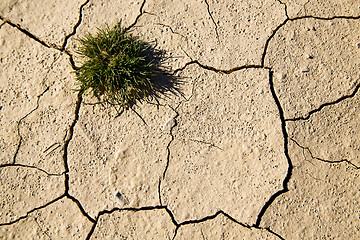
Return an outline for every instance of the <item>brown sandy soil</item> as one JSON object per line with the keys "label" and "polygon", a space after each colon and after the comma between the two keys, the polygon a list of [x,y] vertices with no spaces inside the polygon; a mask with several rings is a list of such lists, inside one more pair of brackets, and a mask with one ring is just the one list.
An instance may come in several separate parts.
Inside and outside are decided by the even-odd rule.
{"label": "brown sandy soil", "polygon": [[[261,0],[233,1],[199,0],[145,0],[131,1],[115,0],[59,1],[1,0],[0,5],[0,206],[0,239],[350,239],[360,239],[360,175],[360,0]],[[89,95],[80,96],[74,91],[76,84],[74,69],[80,62],[75,53],[76,38],[88,32],[94,33],[106,23],[114,24],[121,20],[135,35],[153,44],[167,55],[162,67],[181,80],[179,93],[167,92],[157,101],[141,103],[117,117],[114,109],[104,107]]]}

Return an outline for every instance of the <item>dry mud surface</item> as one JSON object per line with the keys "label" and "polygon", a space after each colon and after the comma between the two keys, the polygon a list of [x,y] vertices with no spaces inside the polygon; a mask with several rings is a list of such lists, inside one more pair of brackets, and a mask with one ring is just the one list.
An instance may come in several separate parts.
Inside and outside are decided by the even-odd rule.
{"label": "dry mud surface", "polygon": [[[148,0],[130,1],[114,0],[60,1],[1,0],[0,5],[0,206],[0,239],[360,239],[360,136],[360,0],[269,0],[227,1],[205,0]],[[181,81],[178,94],[169,92],[157,101],[140,104],[116,117],[116,112],[99,104],[90,96],[80,96],[73,90],[76,86],[73,70],[79,63],[75,53],[76,38],[87,32],[94,32],[106,23],[115,24],[121,19],[125,27],[166,53],[167,57],[162,66]]]}

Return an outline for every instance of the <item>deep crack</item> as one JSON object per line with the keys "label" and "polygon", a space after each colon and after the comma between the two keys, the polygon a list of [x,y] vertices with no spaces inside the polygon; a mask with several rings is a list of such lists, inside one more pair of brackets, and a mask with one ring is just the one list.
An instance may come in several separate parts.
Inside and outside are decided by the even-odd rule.
{"label": "deep crack", "polygon": [[[166,173],[169,166],[171,153],[170,150],[170,146],[172,142],[173,142],[175,138],[172,132],[175,127],[177,126],[177,122],[176,119],[179,115],[179,113],[177,111],[178,107],[181,105],[181,101],[176,107],[174,110],[171,106],[172,110],[177,114],[173,117],[175,123],[174,124],[170,129],[170,134],[171,138],[166,148],[167,150],[167,160],[165,168],[163,173],[162,178],[165,179]],[[160,196],[161,185],[159,187],[159,194]]]}
{"label": "deep crack", "polygon": [[[0,16],[0,20],[1,20],[4,22],[0,25],[3,26],[4,24],[8,24],[12,27],[16,28],[27,36],[39,43],[43,46],[47,48],[54,49],[64,53],[68,55],[69,56],[71,65],[74,70],[77,70],[77,67],[75,65],[72,54],[67,50],[65,49],[63,49],[55,44],[49,43],[47,43],[29,31],[24,28],[19,24],[14,23],[4,17]],[[66,43],[64,42],[63,46],[65,47]]]}
{"label": "deep crack", "polygon": [[360,16],[341,16],[325,17],[320,17],[308,15],[306,15],[304,16],[292,18],[289,18],[290,21],[294,21],[302,19],[310,19],[308,18],[319,20],[326,20],[343,19],[353,19],[355,20],[360,19]]}
{"label": "deep crack", "polygon": [[285,119],[285,121],[292,121],[307,120],[314,114],[320,111],[324,108],[328,106],[335,105],[347,99],[354,97],[357,93],[360,87],[360,83],[358,83],[355,87],[352,93],[348,95],[345,95],[336,100],[331,102],[325,103],[321,105],[316,109],[310,111],[307,115],[303,117],[299,117],[290,119]]}
{"label": "deep crack", "polygon": [[159,177],[158,188],[158,192],[159,204],[162,205],[161,190],[161,183],[162,177]]}
{"label": "deep crack", "polygon": [[187,139],[190,141],[199,143],[207,145],[209,145],[209,147],[213,147],[218,149],[223,150],[222,148],[210,142],[207,142],[202,140],[192,139]]}
{"label": "deep crack", "polygon": [[288,20],[289,18],[287,9],[287,5],[280,0],[277,0],[279,3],[284,5],[285,7],[285,15],[287,18]]}
{"label": "deep crack", "polygon": [[140,18],[145,12],[143,9],[145,5],[146,1],[147,0],[143,0],[143,1],[140,8],[139,13],[140,11],[139,16],[138,14],[134,22],[123,30],[128,31],[135,26]]}
{"label": "deep crack", "polygon": [[2,26],[6,24],[5,20],[4,22],[3,20],[2,23],[0,25],[0,30]]}
{"label": "deep crack", "polygon": [[103,210],[98,213],[93,223],[93,225],[86,238],[86,240],[90,239],[95,230],[95,229],[100,218],[102,216],[106,214],[111,214],[117,211],[130,211],[134,212],[145,211],[159,210],[164,209],[169,215],[173,223],[177,228],[179,225],[176,221],[171,211],[165,206],[159,205],[161,206],[148,206],[137,208],[114,208],[110,210]]}
{"label": "deep crack", "polygon": [[91,0],[87,0],[80,6],[79,11],[79,17],[77,23],[73,26],[73,30],[70,34],[65,36],[63,44],[61,48],[59,49],[62,51],[64,51],[66,47],[68,39],[74,35],[76,34],[77,29],[80,25],[82,21],[82,13],[83,7],[89,3],[90,1]]}
{"label": "deep crack", "polygon": [[[67,191],[66,193],[65,192],[66,196],[66,197],[76,204],[80,211],[83,215],[84,216],[91,222],[94,223],[97,221],[91,217],[84,209],[81,204],[79,200],[78,201],[75,197],[71,196]],[[67,174],[66,176],[68,176]]]}
{"label": "deep crack", "polygon": [[284,22],[279,25],[274,29],[272,33],[266,41],[265,43],[264,50],[262,57],[260,66],[267,68],[271,68],[265,66],[265,59],[268,47],[271,40],[275,35],[277,31],[281,28],[289,21],[293,21],[310,18],[318,20],[325,20],[344,19],[360,19],[360,16],[335,16],[326,18],[324,17],[306,16],[299,17],[293,18],[289,18],[286,13],[287,18],[284,21]]}
{"label": "deep crack", "polygon": [[178,224],[177,227],[177,228],[181,228],[179,227],[192,224],[196,224],[208,221],[214,219],[221,214],[231,221],[239,225],[248,229],[252,229],[252,228],[260,230],[265,230],[271,234],[276,236],[280,239],[285,239],[279,235],[268,228],[263,228],[256,226],[250,226],[246,224],[242,223],[238,221],[222,210],[218,210],[215,214],[203,217],[203,218],[191,220],[188,220]]}
{"label": "deep crack", "polygon": [[71,124],[67,138],[65,141],[63,149],[64,154],[63,155],[63,160],[65,171],[65,182],[64,180],[65,188],[65,196],[74,202],[78,207],[81,212],[90,222],[95,223],[95,221],[85,210],[78,199],[69,194],[69,188],[70,188],[69,183],[69,179],[68,152],[68,148],[69,144],[73,137],[74,133],[74,129],[77,122],[79,118],[79,113],[82,101],[82,96],[80,92],[78,95],[78,99],[76,103],[75,110],[74,114],[75,116],[73,123]]}
{"label": "deep crack", "polygon": [[271,40],[275,35],[277,31],[285,25],[289,20],[289,18],[288,18],[283,21],[285,22],[283,22],[274,29],[272,33],[268,38],[265,43],[263,54],[261,60],[261,66],[265,67],[265,59],[269,44]]}
{"label": "deep crack", "polygon": [[194,224],[203,222],[214,219],[215,218],[220,214],[224,212],[221,210],[220,210],[215,213],[215,214],[203,217],[203,218],[191,220],[187,220],[183,222],[180,223],[179,226],[182,226],[190,224]]}
{"label": "deep crack", "polygon": [[11,225],[18,222],[23,219],[27,218],[29,215],[30,214],[35,211],[45,208],[50,205],[65,197],[65,194],[62,194],[62,195],[47,203],[39,207],[37,207],[27,212],[26,215],[20,217],[15,220],[5,223],[0,223],[0,227],[1,226]]}
{"label": "deep crack", "polygon": [[232,221],[240,225],[249,229],[254,228],[260,230],[265,230],[274,235],[283,240],[284,238],[282,237],[278,234],[271,230],[269,229],[271,228],[264,228],[257,226],[250,226],[246,224],[240,222],[235,219],[228,214],[224,212],[222,212],[222,214]]}
{"label": "deep crack", "polygon": [[[63,147],[63,161],[66,175],[69,171],[68,163],[68,159],[67,155],[68,153],[68,148],[69,144],[72,139],[74,132],[74,128],[79,118],[79,113],[81,105],[82,99],[82,95],[79,91],[78,97],[75,108],[75,112],[74,113],[75,117],[74,120],[69,129],[69,133]],[[66,189],[68,192],[68,187]]]}
{"label": "deep crack", "polygon": [[201,63],[197,60],[193,60],[189,62],[188,62],[182,67],[175,70],[174,70],[173,74],[175,74],[186,69],[189,66],[195,64],[204,69],[218,73],[226,74],[230,74],[234,72],[246,69],[270,69],[270,68],[262,66],[262,65],[251,64],[249,65],[244,65],[232,68],[227,70],[225,69],[220,69],[207,65],[205,65]]}
{"label": "deep crack", "polygon": [[288,152],[288,135],[286,129],[286,124],[284,116],[284,112],[282,108],[279,100],[275,92],[273,81],[273,71],[269,69],[269,80],[270,90],[274,100],[278,108],[281,122],[284,141],[284,153],[288,162],[288,169],[287,174],[283,181],[283,189],[279,191],[272,195],[262,208],[258,216],[255,224],[254,227],[259,227],[263,216],[269,207],[274,201],[277,197],[284,193],[288,191],[288,183],[291,177],[292,173],[293,166]]}
{"label": "deep crack", "polygon": [[42,40],[38,37],[30,32],[26,29],[24,28],[19,24],[14,23],[12,22],[8,19],[4,17],[0,16],[0,20],[3,20],[5,24],[6,23],[22,32],[29,37],[34,40],[38,42],[42,45],[48,48],[53,48],[58,50],[62,50],[55,44],[49,44]]}

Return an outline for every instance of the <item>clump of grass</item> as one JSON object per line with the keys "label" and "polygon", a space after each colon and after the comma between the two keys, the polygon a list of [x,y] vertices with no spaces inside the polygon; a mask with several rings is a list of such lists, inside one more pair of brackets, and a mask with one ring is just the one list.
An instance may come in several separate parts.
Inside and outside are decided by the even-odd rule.
{"label": "clump of grass", "polygon": [[154,91],[153,77],[159,72],[156,62],[149,57],[147,53],[150,46],[132,36],[125,28],[122,28],[120,24],[116,24],[113,28],[108,25],[101,29],[94,35],[88,33],[83,37],[77,39],[80,45],[75,52],[83,59],[82,66],[77,69],[77,79],[80,87],[79,90],[81,94],[89,92],[118,109],[127,109],[138,101],[148,97]]}

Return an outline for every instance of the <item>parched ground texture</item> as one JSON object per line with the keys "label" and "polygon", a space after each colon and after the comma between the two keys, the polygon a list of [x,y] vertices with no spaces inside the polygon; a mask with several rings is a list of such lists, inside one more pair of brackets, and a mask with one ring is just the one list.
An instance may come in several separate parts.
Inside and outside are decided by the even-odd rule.
{"label": "parched ground texture", "polygon": [[[140,0],[136,1],[113,0],[60,1],[1,0],[0,5],[0,177],[0,239],[320,239],[360,239],[360,90],[360,0],[257,0],[235,1],[201,0]],[[179,91],[166,92],[156,101],[140,104],[118,116],[114,109],[105,107],[90,96],[77,95],[74,70],[80,62],[75,53],[76,38],[88,32],[94,33],[106,23],[115,24],[120,21],[135,35],[152,44],[167,55],[162,67],[179,81]]]}

